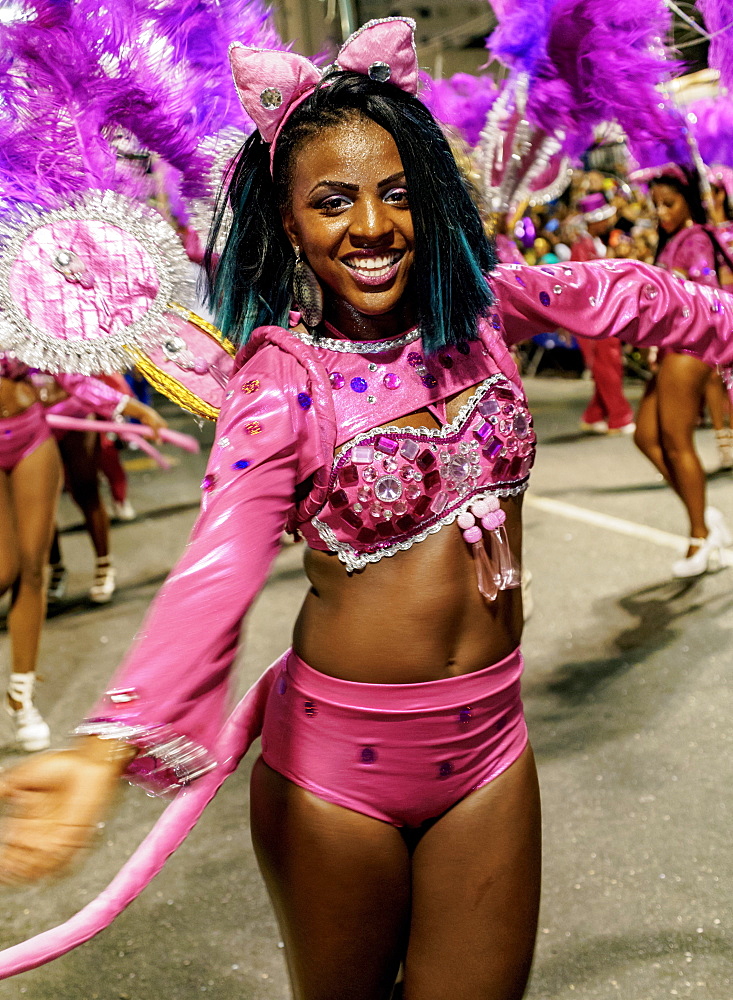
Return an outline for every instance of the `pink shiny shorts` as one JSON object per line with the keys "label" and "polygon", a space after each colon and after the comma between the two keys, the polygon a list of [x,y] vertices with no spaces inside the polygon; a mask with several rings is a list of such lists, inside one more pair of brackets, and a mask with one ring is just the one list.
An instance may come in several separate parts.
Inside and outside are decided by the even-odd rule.
{"label": "pink shiny shorts", "polygon": [[10,473],[22,460],[33,452],[51,436],[42,405],[35,403],[18,415],[0,419],[0,469]]}
{"label": "pink shiny shorts", "polygon": [[481,670],[451,678],[415,684],[366,684],[342,680],[317,672],[289,650],[275,666],[280,668],[268,698],[262,733],[262,757],[278,773],[325,800],[400,827],[416,827],[443,814],[465,796],[496,778],[520,756],[528,741],[520,693],[520,679],[524,663],[519,648],[504,659]]}

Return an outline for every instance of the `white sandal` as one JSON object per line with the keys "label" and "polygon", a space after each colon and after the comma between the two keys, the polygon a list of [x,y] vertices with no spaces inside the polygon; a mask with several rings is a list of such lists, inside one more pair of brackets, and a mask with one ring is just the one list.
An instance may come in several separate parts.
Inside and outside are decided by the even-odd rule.
{"label": "white sandal", "polygon": [[720,569],[725,563],[722,546],[715,534],[711,532],[706,538],[689,538],[689,546],[697,546],[697,551],[688,557],[675,561],[672,566],[672,573],[675,578],[683,579],[699,576],[711,570]]}
{"label": "white sandal", "polygon": [[[44,750],[50,746],[50,732],[49,727],[32,701],[36,672],[10,673],[6,702],[6,709],[14,725],[16,742],[19,747],[28,752]],[[18,704],[20,708],[14,708],[9,699]]]}
{"label": "white sandal", "polygon": [[116,588],[116,575],[111,556],[97,557],[94,582],[89,592],[90,600],[94,603],[100,604],[107,603],[111,600]]}

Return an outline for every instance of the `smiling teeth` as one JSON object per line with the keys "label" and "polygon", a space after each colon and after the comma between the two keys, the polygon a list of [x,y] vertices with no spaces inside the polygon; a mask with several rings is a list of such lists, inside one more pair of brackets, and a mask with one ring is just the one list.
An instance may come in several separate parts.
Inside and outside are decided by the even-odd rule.
{"label": "smiling teeth", "polygon": [[346,262],[348,266],[354,270],[376,275],[380,272],[386,272],[400,259],[399,255],[392,254],[392,255],[367,258],[352,259]]}

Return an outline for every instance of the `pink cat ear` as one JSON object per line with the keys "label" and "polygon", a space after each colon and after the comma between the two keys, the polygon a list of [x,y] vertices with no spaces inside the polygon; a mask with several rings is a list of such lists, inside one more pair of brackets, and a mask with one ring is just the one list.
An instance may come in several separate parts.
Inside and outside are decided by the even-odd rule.
{"label": "pink cat ear", "polygon": [[377,81],[390,83],[413,95],[417,94],[419,81],[418,62],[414,39],[415,21],[405,17],[390,17],[369,22],[349,37],[341,49],[336,61],[339,68],[364,74]]}
{"label": "pink cat ear", "polygon": [[317,67],[305,57],[294,53],[248,47],[234,41],[228,50],[235,85],[244,109],[254,122],[265,141],[271,144],[281,124],[297,101],[317,86],[321,75]]}

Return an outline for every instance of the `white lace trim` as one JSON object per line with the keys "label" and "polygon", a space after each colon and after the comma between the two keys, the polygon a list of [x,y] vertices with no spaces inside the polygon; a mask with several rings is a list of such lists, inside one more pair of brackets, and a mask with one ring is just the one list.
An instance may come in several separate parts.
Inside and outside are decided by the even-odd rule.
{"label": "white lace trim", "polygon": [[[484,488],[464,498],[460,505],[454,508],[433,524],[408,538],[370,553],[359,553],[347,542],[340,541],[331,528],[315,515],[310,521],[331,552],[335,552],[349,572],[362,569],[369,563],[378,563],[382,558],[392,556],[400,551],[407,551],[412,545],[425,540],[431,534],[435,534],[446,525],[451,523],[473,503],[489,497],[509,497],[518,495],[526,491],[529,479],[525,477],[523,481],[515,486]],[[439,428],[384,426],[359,434],[342,446],[337,453],[336,460],[351,448],[380,434],[419,432],[420,437],[443,439],[460,431],[476,409],[477,405],[493,386],[500,382],[512,388],[517,388],[504,374],[496,373],[483,381],[451,422]],[[333,486],[335,473],[333,471],[329,491]]]}

